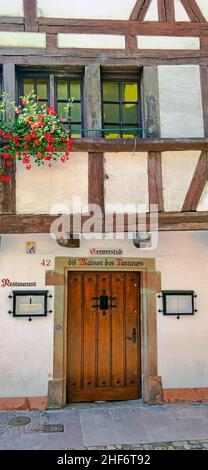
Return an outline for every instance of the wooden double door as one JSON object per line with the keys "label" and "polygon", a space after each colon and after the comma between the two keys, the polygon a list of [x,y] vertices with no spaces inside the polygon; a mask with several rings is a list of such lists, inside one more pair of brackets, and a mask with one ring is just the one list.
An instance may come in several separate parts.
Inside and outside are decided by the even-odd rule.
{"label": "wooden double door", "polygon": [[67,369],[67,402],[74,402],[108,400],[117,400],[134,399],[140,397],[140,366],[141,346],[140,342],[139,287],[139,274],[127,272],[70,272],[68,279],[68,318],[67,341],[68,346]]}

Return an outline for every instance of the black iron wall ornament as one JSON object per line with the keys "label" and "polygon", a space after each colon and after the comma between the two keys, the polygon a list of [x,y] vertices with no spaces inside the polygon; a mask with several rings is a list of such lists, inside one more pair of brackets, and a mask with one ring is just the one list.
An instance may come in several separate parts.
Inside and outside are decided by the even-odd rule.
{"label": "black iron wall ornament", "polygon": [[116,305],[114,305],[111,303],[115,300],[117,300],[117,297],[110,296],[106,295],[106,291],[104,289],[102,295],[94,297],[92,297],[92,301],[93,300],[100,303],[93,304],[92,307],[92,308],[96,308],[101,310],[104,316],[105,314],[106,316],[106,312],[108,309],[115,308],[116,308]]}
{"label": "black iron wall ornament", "polygon": [[13,317],[27,317],[30,322],[33,317],[38,317],[47,316],[48,313],[52,313],[52,310],[47,311],[48,298],[52,298],[52,294],[48,295],[49,290],[43,291],[39,290],[35,291],[20,291],[12,291],[12,294],[8,297],[13,300],[13,311],[10,310],[8,313],[13,315]]}
{"label": "black iron wall ornament", "polygon": [[168,290],[166,291],[162,291],[158,298],[162,298],[163,310],[157,310],[163,313],[163,315],[168,315],[172,316],[176,315],[178,320],[182,316],[194,315],[197,311],[195,308],[195,299],[197,296],[193,291],[183,290],[185,291],[175,290]]}

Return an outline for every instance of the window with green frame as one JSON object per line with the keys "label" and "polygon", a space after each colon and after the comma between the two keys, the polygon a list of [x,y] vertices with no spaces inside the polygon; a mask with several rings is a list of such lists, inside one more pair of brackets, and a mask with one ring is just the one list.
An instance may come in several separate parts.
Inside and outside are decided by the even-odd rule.
{"label": "window with green frame", "polygon": [[102,105],[103,129],[103,136],[107,138],[114,138],[121,137],[125,138],[136,137],[141,137],[141,109],[140,102],[141,104],[140,87],[140,80],[118,78],[112,79],[106,78],[102,80]]}
{"label": "window with green frame", "polygon": [[[55,110],[58,116],[62,119],[65,126],[69,129],[71,137],[79,138],[82,134],[81,130],[82,128],[83,114],[82,109],[83,105],[82,94],[82,82],[81,78],[71,78],[63,76],[56,76],[51,74],[45,75],[37,74],[28,74],[22,76],[20,82],[20,96],[26,95],[32,91],[38,96],[38,105],[41,106],[44,104],[48,105],[52,104],[50,98],[51,93],[55,98]],[[72,99],[72,105],[67,112],[66,110],[69,99]],[[51,76],[52,80],[49,80]]]}

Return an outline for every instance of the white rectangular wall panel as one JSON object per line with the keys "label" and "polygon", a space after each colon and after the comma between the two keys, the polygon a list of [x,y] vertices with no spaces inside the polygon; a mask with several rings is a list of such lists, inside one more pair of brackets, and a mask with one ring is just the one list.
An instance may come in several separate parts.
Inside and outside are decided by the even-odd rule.
{"label": "white rectangular wall panel", "polygon": [[58,48],[77,48],[108,49],[125,49],[125,36],[109,35],[102,34],[98,35],[94,34],[67,34],[60,33],[58,36]]}
{"label": "white rectangular wall panel", "polygon": [[124,204],[145,204],[148,208],[148,187],[147,164],[147,153],[122,153],[122,155],[117,153],[105,154],[105,173],[108,177],[105,181],[105,204],[121,204],[121,206]]}
{"label": "white rectangular wall panel", "polygon": [[26,47],[33,48],[45,48],[46,46],[46,37],[45,33],[27,32],[12,32],[0,31],[0,47],[15,47],[28,48]]}
{"label": "white rectangular wall panel", "polygon": [[70,161],[63,163],[54,163],[53,168],[48,168],[47,164],[43,167],[34,166],[30,171],[26,170],[21,162],[18,162],[16,180],[16,197],[17,213],[33,214],[44,213],[49,213],[55,205],[65,205],[72,210],[73,197],[77,196],[81,198],[82,204],[87,204],[88,200],[88,154],[75,152],[71,154]]}
{"label": "white rectangular wall panel", "polygon": [[182,65],[178,66],[158,66],[159,88],[160,118],[161,124],[161,137],[168,138],[191,138],[204,137],[204,130],[202,104],[200,73],[199,67],[194,65]]}
{"label": "white rectangular wall panel", "polygon": [[138,49],[169,50],[200,50],[200,43],[199,38],[195,37],[183,37],[163,36],[137,36],[137,41]]}
{"label": "white rectangular wall panel", "polygon": [[37,0],[38,12],[38,16],[65,18],[93,19],[117,19],[126,20],[128,19],[135,4],[135,0],[121,0],[117,1],[107,0],[75,0],[77,1],[71,0]]}
{"label": "white rectangular wall panel", "polygon": [[24,16],[23,4],[23,0],[8,0],[10,1],[1,0],[0,3],[0,16],[22,17]]}

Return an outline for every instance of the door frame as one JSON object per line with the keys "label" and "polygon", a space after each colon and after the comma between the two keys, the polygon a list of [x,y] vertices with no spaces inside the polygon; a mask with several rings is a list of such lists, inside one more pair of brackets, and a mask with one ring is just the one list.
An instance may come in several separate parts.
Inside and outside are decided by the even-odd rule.
{"label": "door frame", "polygon": [[[52,408],[57,408],[64,407],[66,403],[67,351],[67,309],[68,293],[67,284],[69,271],[119,271],[128,272],[132,271],[140,273],[140,293],[141,303],[140,307],[141,341],[141,374],[142,382],[141,387],[143,400],[148,403],[163,402],[162,385],[161,378],[157,374],[157,324],[156,320],[157,306],[157,295],[161,290],[161,286],[160,273],[155,270],[155,259],[145,258],[94,258],[91,264],[92,258],[82,257],[55,257],[55,271],[46,271],[46,280],[45,282],[47,286],[54,286],[54,343],[53,366],[53,379],[48,382],[48,406]],[[116,262],[121,259],[121,263]],[[108,269],[106,266],[107,261]]]}
{"label": "door frame", "polygon": [[[83,402],[99,400],[114,401],[140,399],[141,397],[141,340],[140,303],[140,272],[122,271],[124,272],[113,270],[115,271],[104,270],[106,271],[83,271],[78,273],[77,271],[68,271],[68,308],[67,315],[68,319],[67,326],[67,380],[66,386],[67,398],[67,403],[83,401]],[[112,289],[111,295],[117,295],[113,290],[116,286],[116,279],[120,274],[124,282],[123,276],[125,276],[125,289],[127,290],[127,283],[134,274],[134,279],[136,283],[136,290],[137,292],[136,303],[133,304],[132,309],[136,311],[136,319],[133,323],[136,328],[136,350],[131,348],[131,353],[134,352],[137,363],[137,379],[133,387],[130,383],[121,385],[110,384],[105,387],[100,386],[86,387],[83,389],[79,387],[75,389],[69,386],[70,367],[74,360],[76,361],[76,354],[70,355],[69,343],[70,339],[70,335],[74,333],[70,331],[69,320],[71,313],[70,304],[71,306],[70,296],[73,300],[73,287],[69,288],[69,273],[72,273],[73,277],[79,275],[84,276],[84,290],[86,286],[86,280],[94,274],[95,274],[101,278],[97,281],[102,283],[102,279],[103,275],[108,278],[106,290]],[[84,299],[87,299],[88,305],[93,303],[92,300],[96,297],[87,297],[85,291],[84,295]],[[111,311],[113,323],[113,316],[117,313],[110,309],[105,315],[105,318],[108,319]],[[99,297],[99,294],[94,284],[92,295]],[[98,313],[99,309],[93,312],[93,318],[96,318],[97,314],[102,317],[102,312]],[[128,323],[126,323],[126,334],[132,332],[132,326],[128,329]],[[80,276],[81,286],[81,297],[83,294],[83,278]],[[80,302],[80,308],[83,314],[87,313]],[[124,327],[118,323],[118,327],[124,334]],[[124,360],[124,370],[126,374],[130,363],[127,367]],[[96,399],[89,400],[90,395],[97,395]],[[135,283],[131,287],[134,296],[135,294]],[[127,313],[128,309],[124,307],[122,311]],[[74,313],[75,304],[72,308]],[[114,280],[113,278],[109,277],[115,275]],[[109,331],[109,340],[111,335]],[[77,367],[81,365],[76,363]],[[72,395],[72,399],[70,400],[70,395]],[[115,299],[113,303],[117,303]],[[129,315],[125,317],[129,319]],[[91,376],[89,380],[93,380]],[[123,353],[124,351],[124,343],[123,346]],[[108,360],[108,367],[109,365],[109,358]],[[83,400],[80,399],[82,395]],[[79,399],[75,396],[78,395]]]}

